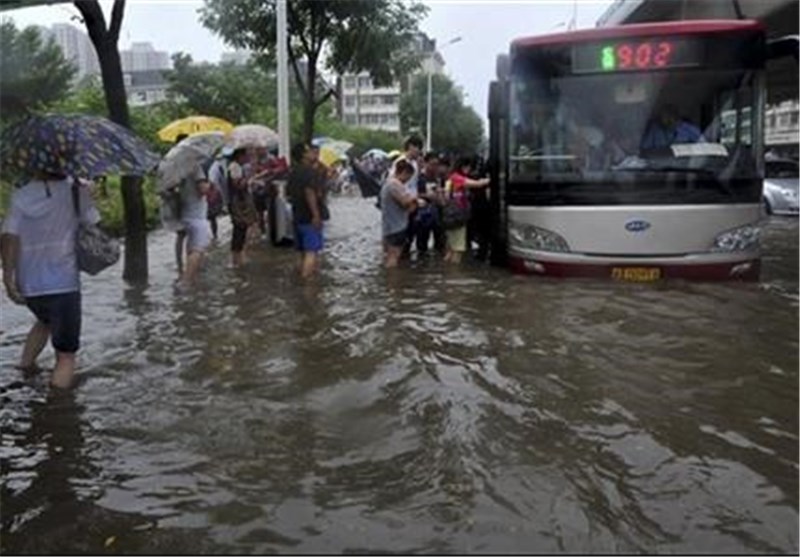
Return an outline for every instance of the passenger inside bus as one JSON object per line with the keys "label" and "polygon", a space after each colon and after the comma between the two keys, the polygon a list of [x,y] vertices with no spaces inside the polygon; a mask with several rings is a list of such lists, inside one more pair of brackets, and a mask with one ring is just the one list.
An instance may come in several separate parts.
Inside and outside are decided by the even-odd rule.
{"label": "passenger inside bus", "polygon": [[669,147],[674,144],[703,142],[705,140],[699,128],[693,124],[679,117],[677,109],[673,104],[666,104],[660,111],[656,120],[652,121],[648,127],[642,139],[641,146],[642,151]]}

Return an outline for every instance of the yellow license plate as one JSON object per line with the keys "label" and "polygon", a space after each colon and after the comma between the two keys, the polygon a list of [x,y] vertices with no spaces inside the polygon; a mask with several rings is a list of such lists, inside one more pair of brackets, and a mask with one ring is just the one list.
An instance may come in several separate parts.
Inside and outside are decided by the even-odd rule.
{"label": "yellow license plate", "polygon": [[612,279],[625,281],[638,282],[650,282],[659,280],[661,277],[661,268],[641,267],[613,267],[611,270],[611,275]]}

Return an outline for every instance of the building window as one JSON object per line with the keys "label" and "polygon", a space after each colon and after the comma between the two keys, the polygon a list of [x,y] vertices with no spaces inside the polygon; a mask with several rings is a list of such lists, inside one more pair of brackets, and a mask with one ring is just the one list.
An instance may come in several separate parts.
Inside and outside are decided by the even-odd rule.
{"label": "building window", "polygon": [[349,115],[345,115],[345,119],[344,120],[345,124],[351,125],[355,125],[356,123],[356,116],[353,114],[347,114]]}
{"label": "building window", "polygon": [[796,125],[797,125],[799,120],[800,112],[796,111],[791,113],[791,124]]}
{"label": "building window", "polygon": [[375,100],[376,100],[374,96],[367,96],[369,95],[361,97],[361,104],[364,106],[371,106],[375,104]]}
{"label": "building window", "polygon": [[362,76],[358,78],[359,87],[362,88],[370,88],[371,86],[371,81],[370,77],[364,76]]}
{"label": "building window", "polygon": [[355,76],[349,76],[345,78],[344,83],[344,87],[348,89],[352,89],[356,88],[356,80]]}
{"label": "building window", "polygon": [[355,96],[351,95],[346,95],[344,98],[344,102],[345,106],[350,107],[355,106],[356,103]]}

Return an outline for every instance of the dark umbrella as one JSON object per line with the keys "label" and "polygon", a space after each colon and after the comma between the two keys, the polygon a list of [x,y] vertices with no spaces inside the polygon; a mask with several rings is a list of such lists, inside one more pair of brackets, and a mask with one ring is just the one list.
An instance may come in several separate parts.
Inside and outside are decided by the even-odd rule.
{"label": "dark umbrella", "polygon": [[381,184],[372,176],[363,169],[354,159],[351,163],[356,181],[364,198],[375,197],[380,194]]}
{"label": "dark umbrella", "polygon": [[148,145],[131,131],[102,117],[77,114],[48,114],[31,116],[7,128],[0,139],[0,164],[9,171],[27,174],[42,172],[79,177],[92,178],[111,173],[142,175],[153,170],[159,162],[159,156],[149,150]]}

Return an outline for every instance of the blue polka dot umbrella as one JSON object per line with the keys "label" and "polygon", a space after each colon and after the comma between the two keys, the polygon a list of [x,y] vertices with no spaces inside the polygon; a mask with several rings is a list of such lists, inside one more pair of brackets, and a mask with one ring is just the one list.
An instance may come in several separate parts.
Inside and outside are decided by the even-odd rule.
{"label": "blue polka dot umbrella", "polygon": [[28,175],[41,172],[80,177],[91,178],[111,173],[142,175],[154,170],[159,161],[159,156],[150,151],[147,144],[131,131],[102,117],[77,114],[47,114],[31,116],[7,128],[0,138],[0,161],[4,172]]}

